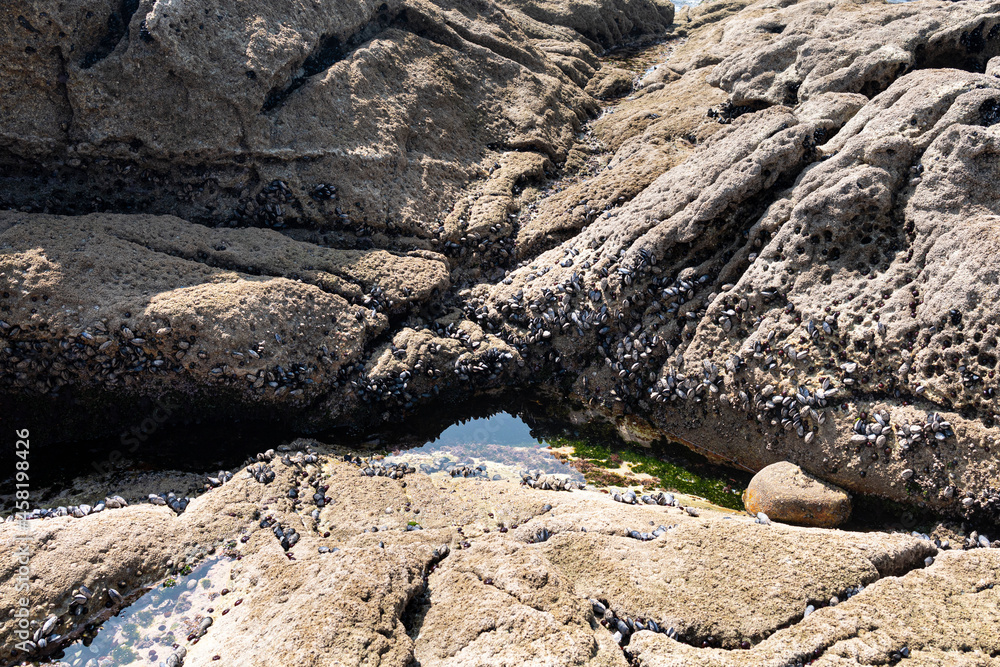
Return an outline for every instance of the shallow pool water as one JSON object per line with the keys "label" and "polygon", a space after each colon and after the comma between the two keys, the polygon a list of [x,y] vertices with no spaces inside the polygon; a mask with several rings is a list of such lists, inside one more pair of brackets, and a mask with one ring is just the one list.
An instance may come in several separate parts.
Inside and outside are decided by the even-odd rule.
{"label": "shallow pool water", "polygon": [[187,575],[177,575],[162,581],[131,605],[104,623],[87,647],[82,640],[64,650],[64,657],[50,664],[68,667],[113,667],[158,665],[174,651],[174,645],[187,645],[187,636],[196,630],[203,619],[213,614],[208,609],[221,611],[219,598],[229,580],[230,559],[222,557],[206,560]]}
{"label": "shallow pool water", "polygon": [[386,459],[391,462],[406,462],[429,474],[450,475],[453,468],[483,468],[477,476],[489,480],[520,480],[520,471],[539,471],[543,473],[564,475],[582,482],[583,476],[579,471],[557,459],[546,442],[533,436],[530,427],[517,416],[501,412],[487,418],[472,419],[445,429],[440,436],[424,445],[401,452],[394,452]]}

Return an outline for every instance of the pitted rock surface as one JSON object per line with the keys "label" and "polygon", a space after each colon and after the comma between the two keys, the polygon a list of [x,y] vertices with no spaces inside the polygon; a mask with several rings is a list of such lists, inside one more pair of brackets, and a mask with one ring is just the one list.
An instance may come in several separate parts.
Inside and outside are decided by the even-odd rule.
{"label": "pitted rock surface", "polygon": [[[81,12],[59,5],[5,6],[0,198],[4,203],[0,364],[4,406],[35,420],[49,441],[117,432],[122,424],[99,423],[119,404],[138,409],[168,391],[193,416],[284,419],[301,430],[402,420],[451,400],[515,389],[554,389],[613,418],[627,413],[722,460],[754,470],[784,459],[839,487],[980,520],[1000,520],[1000,475],[996,463],[996,282],[986,258],[994,254],[1000,34],[996,5],[976,3],[727,2],[686,9],[672,29],[673,8],[651,0],[535,3],[402,2],[341,7],[281,3],[252,7],[142,1]],[[606,66],[601,50],[651,33],[674,38],[661,65],[630,96],[589,125],[601,106],[585,89]],[[568,180],[561,192],[541,197],[554,175]]]}
{"label": "pitted rock surface", "polygon": [[[897,500],[996,516],[998,479],[993,398],[995,296],[981,260],[993,247],[980,230],[995,217],[987,156],[995,140],[992,110],[1000,94],[995,76],[966,71],[960,58],[952,66],[900,71],[875,92],[819,88],[790,107],[763,99],[760,112],[734,96],[728,110],[715,108],[727,125],[623,206],[597,216],[576,234],[511,274],[509,282],[478,293],[497,326],[526,342],[528,360],[548,355],[574,374],[576,395],[609,411],[644,414],[664,432],[754,470],[783,459],[850,491],[874,492]],[[690,57],[723,28],[741,34],[748,59],[774,38],[766,31],[746,32],[732,20],[695,35],[667,62],[679,72],[712,64]],[[816,6],[804,2],[781,9],[759,2],[745,10],[759,25],[813,15]],[[844,13],[860,21],[872,10],[872,30],[894,16],[915,16],[919,8],[862,5]],[[889,415],[885,437],[858,444],[854,428],[881,410]],[[908,443],[903,429],[921,430],[920,440]],[[713,67],[709,84],[729,65]],[[952,6],[930,5],[936,13]]]}

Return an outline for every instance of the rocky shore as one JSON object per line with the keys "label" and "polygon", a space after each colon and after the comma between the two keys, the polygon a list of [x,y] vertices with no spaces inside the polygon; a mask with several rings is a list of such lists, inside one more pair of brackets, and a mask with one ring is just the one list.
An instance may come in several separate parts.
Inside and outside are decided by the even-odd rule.
{"label": "rocky shore", "polygon": [[[989,230],[994,213],[991,150],[997,106],[995,12],[983,3],[714,3],[682,11],[650,1],[595,3],[577,12],[555,2],[462,7],[429,3],[315,9],[292,20],[289,8],[254,8],[252,16],[228,16],[219,8],[138,3],[132,14],[8,8],[4,46],[5,86],[0,182],[2,255],[2,376],[5,406],[38,422],[42,442],[119,432],[105,408],[123,404],[140,413],[167,395],[187,417],[280,418],[302,433],[349,423],[402,421],[450,396],[483,394],[503,388],[550,386],[604,413],[637,416],[659,431],[750,469],[787,459],[845,488],[995,521],[998,517],[995,405],[996,334]],[[667,39],[666,60],[637,80],[598,58],[605,49],[655,35]],[[593,121],[602,103],[590,95],[628,94]],[[888,414],[887,431],[867,439],[874,413]]]}
{"label": "rocky shore", "polygon": [[[39,612],[36,639],[47,640],[39,655],[57,653],[61,640],[91,635],[91,621],[117,612],[165,577],[210,558],[222,557],[227,564],[226,595],[201,612],[210,621],[183,644],[185,665],[210,664],[216,655],[241,664],[350,665],[474,664],[649,665],[885,664],[888,656],[905,649],[915,664],[987,664],[999,649],[1000,549],[964,549],[916,535],[803,528],[671,504],[622,503],[593,490],[547,491],[507,481],[439,477],[335,452],[302,439],[278,451],[263,452],[228,480],[192,500],[181,513],[158,504],[130,504],[77,518],[69,516],[35,520],[33,604]],[[3,646],[12,647],[15,554],[5,551],[0,563]],[[623,528],[650,530],[663,526],[651,542],[631,536]],[[8,665],[17,651],[0,656]]]}
{"label": "rocky shore", "polygon": [[[127,0],[78,4],[16,1],[0,10],[0,410],[32,430],[35,456],[72,454],[73,441],[117,436],[166,401],[172,426],[204,420],[276,423],[295,433],[399,424],[511,391],[555,397],[553,411],[607,421],[640,443],[668,437],[729,465],[753,471],[787,460],[825,483],[981,526],[1000,525],[997,343],[1000,302],[995,271],[1000,104],[1000,3],[724,0],[679,9],[662,0],[406,0],[342,3]],[[944,549],[914,535],[845,532],[621,502],[594,491],[551,491],[466,480],[361,478],[357,467],[317,449],[316,458],[237,475],[178,511],[168,502],[37,520],[44,547],[33,562],[51,633],[76,632],[71,602],[84,584],[101,597],[78,617],[90,623],[113,589],[127,601],[180,564],[243,537],[231,576],[247,603],[216,623],[186,658],[188,665],[234,655],[246,664],[807,664],[990,664],[998,654],[997,549]],[[14,555],[0,561],[0,646],[12,645]],[[321,482],[331,488],[318,520],[285,492]],[[290,561],[273,527],[293,527],[300,538]],[[398,512],[407,502],[422,509],[417,531]]]}

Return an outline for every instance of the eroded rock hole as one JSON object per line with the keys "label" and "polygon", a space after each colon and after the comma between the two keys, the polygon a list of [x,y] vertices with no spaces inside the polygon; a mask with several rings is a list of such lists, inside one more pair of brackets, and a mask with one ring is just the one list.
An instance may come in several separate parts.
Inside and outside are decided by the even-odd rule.
{"label": "eroded rock hole", "polygon": [[1000,24],[984,20],[974,30],[962,32],[957,40],[922,45],[916,49],[916,69],[931,68],[951,68],[980,73],[984,72],[987,62],[992,58],[1000,54]]}
{"label": "eroded rock hole", "polygon": [[1000,120],[1000,101],[995,99],[991,99],[981,103],[979,110],[981,124],[987,127],[997,124]]}
{"label": "eroded rock hole", "polygon": [[80,63],[81,69],[88,69],[109,56],[128,33],[128,27],[132,17],[139,7],[139,0],[122,0],[118,10],[111,13],[107,23],[107,31],[95,49],[86,55]]}

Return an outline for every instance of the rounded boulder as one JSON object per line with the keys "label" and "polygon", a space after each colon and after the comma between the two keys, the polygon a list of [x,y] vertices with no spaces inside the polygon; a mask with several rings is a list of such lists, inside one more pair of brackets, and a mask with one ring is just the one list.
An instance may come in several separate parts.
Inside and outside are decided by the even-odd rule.
{"label": "rounded boulder", "polygon": [[800,525],[830,528],[843,524],[851,514],[851,496],[845,491],[804,471],[801,467],[789,462],[780,462],[765,467],[753,477],[743,496],[744,505],[751,514],[764,513],[772,520]]}

